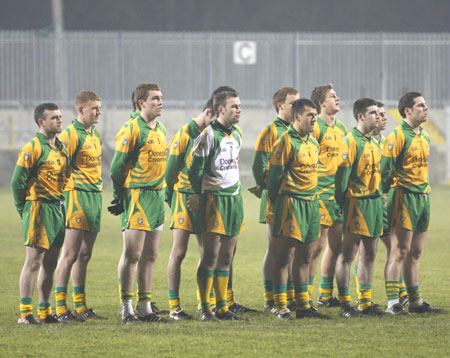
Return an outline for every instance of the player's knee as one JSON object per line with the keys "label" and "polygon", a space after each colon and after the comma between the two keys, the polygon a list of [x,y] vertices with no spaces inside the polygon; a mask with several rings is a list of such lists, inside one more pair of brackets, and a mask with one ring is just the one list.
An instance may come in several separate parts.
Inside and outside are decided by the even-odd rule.
{"label": "player's knee", "polygon": [[176,252],[172,252],[170,256],[170,261],[173,263],[171,264],[180,265],[184,259],[186,255],[186,252],[182,251],[178,251]]}
{"label": "player's knee", "polygon": [[422,250],[414,249],[408,253],[408,259],[417,260],[417,262],[420,258],[422,254]]}
{"label": "player's knee", "polygon": [[78,258],[77,260],[82,263],[86,264],[90,261],[92,254],[92,252],[88,251],[81,251],[78,256]]}
{"label": "player's knee", "polygon": [[375,260],[376,254],[375,250],[374,252],[368,252],[366,251],[363,256],[362,258],[364,261],[365,262],[374,262]]}

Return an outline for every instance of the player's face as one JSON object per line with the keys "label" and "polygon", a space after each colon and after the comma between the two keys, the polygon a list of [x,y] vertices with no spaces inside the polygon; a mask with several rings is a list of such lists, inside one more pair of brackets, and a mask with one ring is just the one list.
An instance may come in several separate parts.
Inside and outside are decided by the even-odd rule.
{"label": "player's face", "polygon": [[100,118],[101,113],[102,115],[101,108],[101,102],[99,101],[88,101],[85,105],[80,108],[80,114],[81,114],[83,118],[85,123],[89,126],[91,126],[98,123]]}
{"label": "player's face", "polygon": [[44,113],[45,119],[41,120],[40,121],[40,127],[44,132],[49,134],[51,135],[55,135],[62,132],[62,115],[60,110],[56,110],[45,110]]}
{"label": "player's face", "polygon": [[163,107],[162,95],[161,91],[154,90],[150,90],[147,99],[144,101],[140,100],[139,102],[141,107],[141,114],[143,118],[151,120],[155,119],[157,117],[161,116]]}
{"label": "player's face", "polygon": [[406,108],[405,111],[407,114],[410,113],[410,117],[413,123],[417,124],[418,125],[427,121],[428,117],[428,108],[425,101],[423,97],[416,97],[414,100],[414,104],[412,108]]}
{"label": "player's face", "polygon": [[340,109],[339,98],[333,88],[332,90],[329,90],[325,97],[325,99],[323,103],[322,101],[321,107],[321,111],[323,111],[327,114],[329,115],[333,115],[337,113]]}
{"label": "player's face", "polygon": [[381,131],[386,129],[387,124],[387,120],[386,113],[384,107],[378,107],[378,112],[380,119],[377,127],[378,131]]}
{"label": "player's face", "polygon": [[220,107],[220,114],[222,115],[223,121],[223,125],[228,128],[231,128],[232,125],[239,122],[240,118],[241,110],[241,105],[239,97],[238,97],[227,98],[225,107]]}
{"label": "player's face", "polygon": [[380,120],[379,112],[378,111],[378,106],[375,105],[367,107],[366,112],[364,115],[364,125],[367,132],[370,132],[377,128]]}
{"label": "player's face", "polygon": [[310,106],[305,106],[304,111],[302,114],[298,114],[297,120],[299,123],[299,127],[303,133],[309,133],[313,131],[316,120],[317,113],[315,108],[309,107]]}
{"label": "player's face", "polygon": [[285,99],[286,100],[282,103],[278,103],[278,117],[282,119],[289,122],[292,122],[292,111],[291,113],[293,101],[294,102],[300,98],[299,94],[288,94]]}

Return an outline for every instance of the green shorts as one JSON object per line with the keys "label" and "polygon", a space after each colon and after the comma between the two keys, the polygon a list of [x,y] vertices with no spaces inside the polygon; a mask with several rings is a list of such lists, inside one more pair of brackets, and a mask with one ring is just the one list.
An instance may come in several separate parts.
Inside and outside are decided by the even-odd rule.
{"label": "green shorts", "polygon": [[429,194],[422,194],[412,193],[400,188],[396,188],[394,198],[393,221],[393,226],[400,227],[413,231],[420,231],[422,232],[430,230],[430,199]]}
{"label": "green shorts", "polygon": [[347,232],[361,235],[367,237],[378,238],[382,234],[383,226],[383,221],[384,203],[381,197],[374,198],[345,198],[343,213],[343,219],[344,225],[343,232],[347,234]]}
{"label": "green shorts", "polygon": [[277,197],[276,202],[275,202],[273,235],[278,236],[289,237],[300,241],[304,243],[309,243],[318,239],[320,232],[319,205],[317,200],[311,201],[285,195]]}
{"label": "green shorts", "polygon": [[389,189],[388,194],[387,202],[386,206],[383,207],[383,232],[382,237],[390,235],[390,230],[392,223],[393,219],[394,199],[395,192],[395,188],[394,187]]}
{"label": "green shorts", "polygon": [[71,228],[88,231],[88,232],[97,233],[100,231],[102,206],[102,196],[101,192],[78,190],[72,190],[67,192],[64,192],[66,216],[66,227]]}
{"label": "green shorts", "polygon": [[320,224],[326,226],[331,227],[334,223],[336,221],[342,222],[342,217],[338,215],[337,210],[338,212],[338,208],[335,200],[324,200],[318,199],[319,206]]}
{"label": "green shorts", "polygon": [[206,194],[205,223],[206,221],[205,231],[233,237],[244,231],[244,221],[243,200],[241,194],[230,196],[232,195],[220,195]]}
{"label": "green shorts", "polygon": [[162,230],[162,226],[165,220],[164,197],[164,190],[152,190],[141,188],[133,189],[127,188],[125,190],[123,203],[124,211],[121,215],[121,224],[122,230],[127,229],[149,231]]}
{"label": "green shorts", "polygon": [[50,247],[61,248],[64,242],[65,230],[64,224],[65,218],[63,203],[62,201],[26,201],[25,204],[22,216],[22,231],[24,239],[24,244],[27,246],[34,246],[41,247],[48,250]]}
{"label": "green shorts", "polygon": [[170,229],[181,229],[195,234],[199,234],[203,231],[204,227],[205,209],[205,200],[204,196],[200,196],[200,209],[197,211],[188,210],[187,201],[192,194],[182,192],[174,191],[172,196],[171,209],[171,218]]}

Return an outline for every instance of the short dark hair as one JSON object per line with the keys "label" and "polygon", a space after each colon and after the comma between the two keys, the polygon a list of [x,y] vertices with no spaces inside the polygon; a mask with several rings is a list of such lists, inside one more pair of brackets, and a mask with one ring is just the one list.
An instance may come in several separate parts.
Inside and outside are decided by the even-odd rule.
{"label": "short dark hair", "polygon": [[313,89],[311,95],[311,100],[314,104],[318,113],[320,113],[320,104],[325,101],[326,96],[328,92],[334,88],[333,84],[329,83],[328,84],[316,86]]}
{"label": "short dark hair", "polygon": [[404,94],[399,101],[398,108],[400,114],[402,118],[406,118],[405,108],[412,108],[414,105],[414,99],[418,97],[423,97],[422,93],[416,92],[409,92],[405,94]]}
{"label": "short dark hair", "polygon": [[135,91],[133,91],[131,95],[131,100],[133,111],[136,111],[136,106],[135,95]]}
{"label": "short dark hair", "polygon": [[141,109],[138,103],[139,100],[143,100],[143,101],[147,100],[149,93],[149,91],[160,91],[161,89],[158,84],[149,82],[145,82],[140,84],[139,84],[134,91],[134,99],[135,105],[138,110],[142,110]]}
{"label": "short dark hair", "polygon": [[224,85],[226,86],[220,86],[215,89],[212,94],[213,97],[219,93],[224,92],[237,92],[234,88]]}
{"label": "short dark hair", "polygon": [[384,104],[382,102],[378,101],[376,101],[377,105],[377,107],[382,108],[380,107],[384,107]]}
{"label": "short dark hair", "polygon": [[45,112],[46,110],[50,111],[57,110],[60,108],[54,103],[42,103],[37,106],[34,111],[34,119],[37,125],[39,126],[39,122],[37,121],[40,119],[45,119],[44,111]]}
{"label": "short dark hair", "polygon": [[291,111],[292,115],[292,118],[296,117],[293,115],[296,113],[302,115],[305,111],[305,107],[310,107],[314,109],[316,109],[314,103],[310,100],[305,98],[301,98],[293,102]]}
{"label": "short dark hair", "polygon": [[212,97],[210,97],[204,106],[202,111],[206,111],[204,110],[209,109],[213,112],[214,112],[214,98]]}
{"label": "short dark hair", "polygon": [[274,94],[272,98],[272,102],[275,109],[278,114],[278,110],[277,103],[284,103],[286,99],[287,95],[291,94],[294,95],[299,94],[298,90],[292,87],[285,87],[278,89]]}
{"label": "short dark hair", "polygon": [[224,92],[221,92],[217,94],[213,97],[213,100],[214,112],[216,116],[220,115],[218,110],[219,106],[223,106],[225,107],[227,99],[231,98],[235,98],[239,96],[238,92],[235,92],[228,91]]}
{"label": "short dark hair", "polygon": [[368,98],[362,98],[355,101],[353,107],[353,114],[355,119],[357,120],[360,113],[364,115],[366,112],[368,107],[373,106],[377,106],[377,102],[375,100]]}

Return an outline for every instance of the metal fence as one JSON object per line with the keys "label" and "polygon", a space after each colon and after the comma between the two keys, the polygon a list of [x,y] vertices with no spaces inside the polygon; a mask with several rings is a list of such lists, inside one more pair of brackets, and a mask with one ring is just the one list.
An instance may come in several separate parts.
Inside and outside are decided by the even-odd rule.
{"label": "metal fence", "polygon": [[[307,97],[315,85],[332,82],[342,100],[350,103],[357,98],[368,96],[386,101],[396,101],[406,90],[422,91],[430,105],[442,107],[450,100],[450,34],[338,33],[155,33],[119,32],[66,32],[60,36],[50,33],[0,31],[0,107],[31,106],[42,101],[52,100],[62,104],[71,104],[79,90],[88,89],[97,91],[103,99],[119,107],[129,107],[131,91],[142,81],[155,81],[162,87],[166,106],[185,107],[203,103],[216,86],[227,84],[239,90],[242,100],[249,106],[266,107],[275,89],[289,84],[296,87]],[[235,41],[253,41],[256,48],[254,64],[236,64],[233,55]]]}

